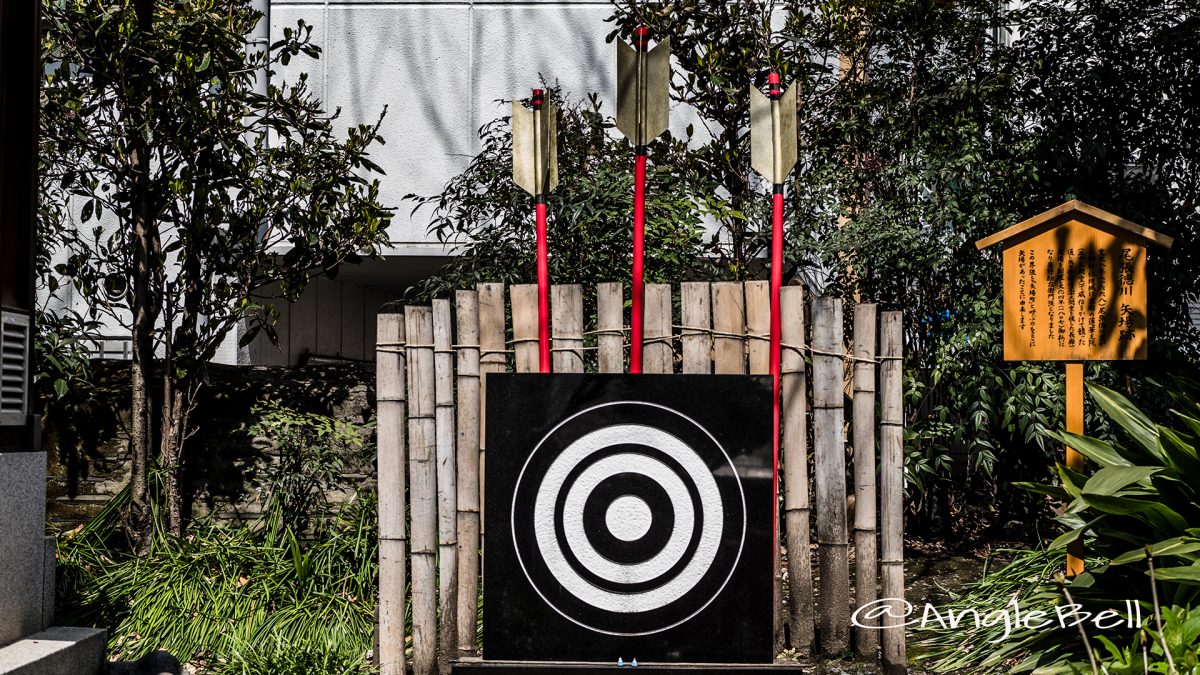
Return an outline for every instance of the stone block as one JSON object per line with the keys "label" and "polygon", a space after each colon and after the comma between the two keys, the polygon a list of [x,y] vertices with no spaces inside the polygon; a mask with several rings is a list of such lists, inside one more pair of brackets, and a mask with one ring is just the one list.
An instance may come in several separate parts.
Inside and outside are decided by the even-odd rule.
{"label": "stone block", "polygon": [[5,571],[0,576],[0,644],[10,643],[36,632],[44,626],[44,581],[46,561],[45,536],[46,454],[42,452],[0,453],[0,498],[0,570]]}
{"label": "stone block", "polygon": [[0,649],[0,675],[97,675],[103,671],[106,644],[106,633],[103,629],[62,627],[57,627],[40,632]]}
{"label": "stone block", "polygon": [[56,537],[47,535],[44,539],[44,558],[42,588],[42,617],[41,630],[51,627],[54,622],[55,599],[56,587]]}

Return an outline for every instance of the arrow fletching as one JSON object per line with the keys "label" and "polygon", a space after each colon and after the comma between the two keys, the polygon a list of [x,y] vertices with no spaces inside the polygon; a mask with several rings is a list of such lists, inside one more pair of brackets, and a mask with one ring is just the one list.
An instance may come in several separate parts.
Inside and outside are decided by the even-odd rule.
{"label": "arrow fletching", "polygon": [[553,192],[558,184],[557,149],[557,120],[556,107],[547,100],[544,107],[545,133],[545,141],[542,145],[544,150],[547,173],[544,185],[546,193]]}
{"label": "arrow fletching", "polygon": [[[514,183],[532,195],[551,192],[558,185],[557,155],[556,111],[554,105],[547,100],[538,115],[519,101],[513,100],[511,122],[513,149],[513,171]],[[536,117],[540,117],[542,124],[537,124]]]}
{"label": "arrow fletching", "polygon": [[637,124],[637,92],[638,86],[636,50],[622,40],[616,40],[617,54],[617,105],[616,124],[618,129],[629,139],[636,144],[638,143]]}
{"label": "arrow fletching", "polygon": [[[636,145],[643,145],[663,134],[669,127],[670,41],[667,37],[645,54],[643,79],[639,79],[637,50],[621,40],[617,40],[617,128]],[[641,133],[639,133],[639,97],[641,101]]]}
{"label": "arrow fletching", "polygon": [[778,102],[779,115],[776,123],[772,109],[773,101],[752,84],[749,89],[751,122],[751,164],[753,169],[774,184],[783,183],[797,160],[796,107],[796,87],[790,88],[783,93]]}

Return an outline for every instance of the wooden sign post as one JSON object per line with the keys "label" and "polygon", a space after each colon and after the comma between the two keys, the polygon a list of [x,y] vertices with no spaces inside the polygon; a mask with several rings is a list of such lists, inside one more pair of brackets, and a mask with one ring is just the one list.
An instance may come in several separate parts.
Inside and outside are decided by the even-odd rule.
{"label": "wooden sign post", "polygon": [[[979,250],[1000,242],[1003,247],[1004,360],[1054,360],[1066,362],[1066,431],[1083,434],[1084,406],[1083,362],[1103,360],[1144,360],[1147,355],[1147,243],[1152,242],[1170,249],[1174,239],[1077,200],[1073,200],[975,242]],[[1083,571],[1082,537],[1068,546],[1067,573],[1071,577]],[[1065,465],[1075,472],[1083,472],[1083,455],[1068,446]]]}

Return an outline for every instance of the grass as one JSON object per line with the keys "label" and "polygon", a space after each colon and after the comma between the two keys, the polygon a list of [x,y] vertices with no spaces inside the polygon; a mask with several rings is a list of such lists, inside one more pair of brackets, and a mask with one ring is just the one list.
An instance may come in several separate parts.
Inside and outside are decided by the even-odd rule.
{"label": "grass", "polygon": [[[1065,550],[997,550],[999,556],[1012,559],[994,572],[985,566],[983,578],[970,585],[951,602],[937,608],[941,614],[974,608],[980,610],[1001,609],[1015,600],[1023,613],[1051,608],[1063,598],[1052,580],[1065,568]],[[1020,642],[1002,640],[1006,627],[1001,623],[976,627],[969,621],[950,631],[935,625],[925,629],[915,629],[911,646],[921,667],[935,673],[956,673],[965,672],[981,674],[1006,672],[1020,660]],[[1100,561],[1088,561],[1089,567],[1094,567]]]}
{"label": "grass", "polygon": [[109,630],[110,659],[132,660],[161,648],[204,673],[239,675],[246,673],[323,673],[350,675],[373,672],[368,664],[373,641],[377,567],[375,496],[367,495],[346,506],[317,538],[301,541],[287,530],[273,531],[266,527],[229,527],[206,523],[194,525],[183,538],[160,537],[149,554],[141,558],[113,550],[121,499],[113,500],[103,513],[81,529],[60,537],[58,551],[59,584],[58,615],[65,624],[102,626]]}

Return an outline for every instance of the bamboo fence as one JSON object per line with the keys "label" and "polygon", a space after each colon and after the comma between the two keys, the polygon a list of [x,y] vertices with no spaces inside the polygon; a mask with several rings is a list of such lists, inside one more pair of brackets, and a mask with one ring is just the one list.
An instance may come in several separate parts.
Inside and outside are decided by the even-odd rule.
{"label": "bamboo fence", "polygon": [[[377,351],[378,455],[380,526],[379,664],[383,675],[400,675],[406,669],[406,614],[411,614],[412,670],[419,675],[448,672],[452,660],[477,655],[476,635],[482,576],[484,443],[487,372],[537,372],[537,295],[533,285],[480,284],[475,290],[459,290],[453,298],[379,315]],[[800,286],[782,290],[780,541],[785,556],[775,567],[775,642],[778,649],[791,648],[799,655],[840,654],[852,647],[860,659],[882,659],[885,671],[904,668],[904,629],[900,618],[884,617],[882,626],[855,629],[851,620],[852,606],[869,606],[883,598],[903,598],[903,430],[901,313],[883,312],[879,324],[874,304],[853,306],[853,335],[844,337],[842,302],[831,298],[806,299]],[[669,284],[646,286],[644,373],[769,373],[769,288],[765,282],[681,283],[677,296]],[[555,372],[624,372],[628,348],[622,284],[597,284],[595,312],[586,313],[581,285],[554,285],[551,296],[552,365]],[[850,425],[845,424],[847,398],[851,401]],[[813,558],[819,572],[814,592]],[[855,574],[849,575],[852,545]]]}

